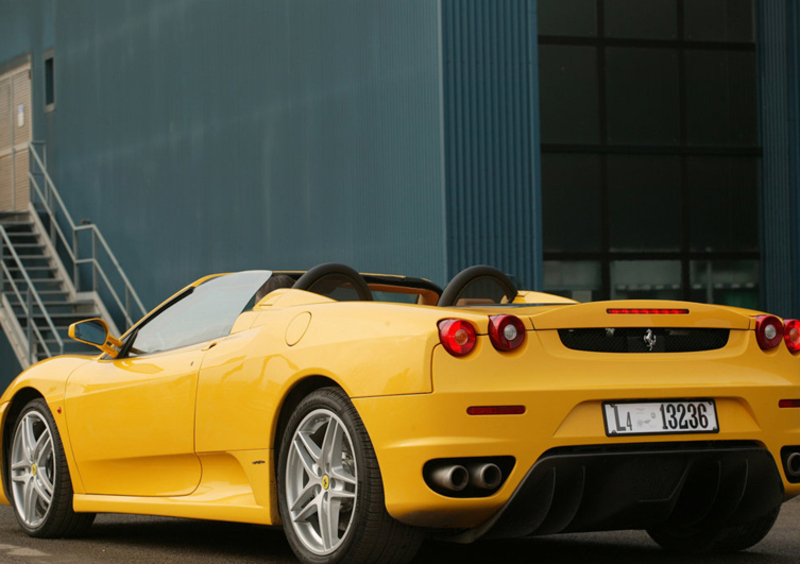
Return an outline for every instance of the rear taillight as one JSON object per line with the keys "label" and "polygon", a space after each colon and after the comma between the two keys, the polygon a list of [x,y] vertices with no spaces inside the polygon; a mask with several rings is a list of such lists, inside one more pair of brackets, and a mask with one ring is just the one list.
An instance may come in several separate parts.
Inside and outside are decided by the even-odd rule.
{"label": "rear taillight", "polygon": [[472,324],[467,321],[456,319],[446,319],[439,322],[438,327],[439,329],[440,341],[444,347],[451,355],[459,357],[467,354],[472,351],[476,344],[477,340],[475,329]]}
{"label": "rear taillight", "polygon": [[800,321],[792,319],[788,319],[784,321],[784,338],[786,345],[790,352],[795,353],[800,351]]}
{"label": "rear taillight", "polygon": [[784,338],[784,328],[782,322],[777,317],[768,315],[756,316],[756,327],[755,331],[758,344],[764,350],[769,350],[779,345]]}
{"label": "rear taillight", "polygon": [[497,315],[490,316],[489,331],[490,340],[496,349],[502,351],[511,351],[521,346],[525,339],[525,329],[524,324],[521,319],[513,315]]}

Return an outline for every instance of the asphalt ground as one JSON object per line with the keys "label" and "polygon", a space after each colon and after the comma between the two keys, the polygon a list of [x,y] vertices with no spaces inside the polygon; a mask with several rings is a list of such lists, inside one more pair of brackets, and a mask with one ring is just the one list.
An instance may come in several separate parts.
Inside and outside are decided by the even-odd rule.
{"label": "asphalt ground", "polygon": [[[250,525],[142,516],[100,515],[86,538],[66,540],[42,540],[29,538],[18,528],[11,507],[0,507],[0,563],[121,563],[245,563],[280,564],[297,562],[280,530]],[[800,564],[800,497],[784,505],[779,520],[764,541],[748,551],[723,555],[681,556],[661,550],[643,531],[574,534],[508,541],[494,541],[464,545],[426,541],[414,564],[443,564],[545,563],[555,564],[608,562],[618,564]]]}

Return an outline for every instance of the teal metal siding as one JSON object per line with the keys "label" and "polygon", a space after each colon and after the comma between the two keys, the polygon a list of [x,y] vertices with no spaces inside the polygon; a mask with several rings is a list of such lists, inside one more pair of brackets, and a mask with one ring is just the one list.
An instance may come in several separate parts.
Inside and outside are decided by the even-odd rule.
{"label": "teal metal siding", "polygon": [[541,288],[541,215],[539,175],[537,40],[535,1],[498,2],[494,0],[442,0],[446,213],[448,268],[450,277],[471,264],[487,263],[517,275],[534,288]]}
{"label": "teal metal siding", "polygon": [[32,88],[32,102],[34,111],[38,113],[35,117],[33,134],[35,139],[45,139],[47,122],[42,115],[44,104],[43,66],[42,53],[54,46],[54,33],[53,18],[55,0],[28,0],[22,1],[0,0],[0,74],[26,60],[30,61],[33,75]]}
{"label": "teal metal siding", "polygon": [[800,317],[800,233],[798,223],[800,219],[800,123],[797,118],[800,105],[800,10],[794,0],[760,0],[754,3],[756,7],[760,137],[763,153],[760,175],[762,274],[763,309],[787,317]]}
{"label": "teal metal siding", "polygon": [[[535,0],[495,2],[489,0],[376,2],[369,0],[242,0],[234,3],[209,0],[146,0],[107,2],[92,0],[34,0],[0,4],[0,21],[40,31],[16,37],[0,34],[0,64],[19,51],[33,52],[37,139],[47,141],[50,170],[75,219],[89,218],[99,225],[144,301],[150,306],[187,282],[207,273],[251,268],[302,269],[333,259],[362,270],[404,273],[431,278],[442,285],[462,267],[488,262],[522,277],[531,287],[541,287],[541,261]],[[40,52],[55,46],[55,112],[43,114]]]}
{"label": "teal metal siding", "polygon": [[324,261],[341,261],[365,271],[408,273],[444,282],[441,186],[438,4],[424,0],[406,2],[336,1],[216,1],[140,0],[122,3],[73,0],[56,4],[56,103],[51,154],[56,180],[74,216],[92,218],[100,226],[146,303],[151,304],[193,279],[210,272],[251,268],[304,269]]}

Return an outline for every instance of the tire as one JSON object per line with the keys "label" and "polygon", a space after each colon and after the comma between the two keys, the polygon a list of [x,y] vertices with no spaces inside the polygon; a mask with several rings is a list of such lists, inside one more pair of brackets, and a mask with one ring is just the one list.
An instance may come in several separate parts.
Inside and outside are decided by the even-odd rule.
{"label": "tire", "polygon": [[370,439],[356,410],[343,390],[331,387],[316,390],[302,400],[289,419],[280,446],[277,477],[279,510],[285,533],[291,547],[299,559],[306,564],[400,564],[408,562],[416,553],[422,541],[421,531],[395,521],[386,511],[381,475]]}
{"label": "tire", "polygon": [[49,408],[43,399],[36,399],[29,402],[16,418],[10,444],[6,452],[6,466],[11,504],[18,522],[24,531],[31,537],[52,538],[76,536],[86,531],[96,515],[92,513],[77,513],[72,510],[73,490],[64,450],[57,427]]}
{"label": "tire", "polygon": [[730,552],[747,549],[759,543],[771,530],[780,512],[780,505],[773,511],[751,522],[740,525],[727,527],[703,528],[694,528],[686,530],[678,530],[671,528],[657,528],[646,531],[654,541],[665,549],[686,553]]}

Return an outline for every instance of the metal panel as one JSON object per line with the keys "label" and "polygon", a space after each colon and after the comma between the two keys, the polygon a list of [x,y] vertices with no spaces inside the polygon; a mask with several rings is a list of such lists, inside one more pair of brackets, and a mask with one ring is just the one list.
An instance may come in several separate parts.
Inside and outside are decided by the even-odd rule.
{"label": "metal panel", "polygon": [[11,76],[14,94],[12,108],[13,118],[12,116],[13,136],[15,145],[23,149],[27,143],[31,140],[32,127],[31,94],[31,77],[30,68],[28,66]]}
{"label": "metal panel", "polygon": [[12,120],[12,84],[11,77],[9,76],[0,80],[0,156],[9,153],[11,148]]}
{"label": "metal panel", "polygon": [[538,157],[538,94],[536,52],[537,35],[534,0],[499,2],[495,0],[443,0],[442,5],[447,246],[449,275],[478,262],[491,264],[520,277],[531,287],[541,288],[541,232]]}
{"label": "metal panel", "polygon": [[11,154],[4,157],[0,157],[0,211],[8,211],[13,210],[13,199],[12,160]]}
{"label": "metal panel", "polygon": [[800,123],[797,118],[800,99],[798,57],[800,53],[798,42],[800,35],[800,20],[797,3],[792,0],[755,1],[756,7],[760,137],[763,153],[761,168],[761,195],[762,303],[765,310],[784,316],[800,317],[800,241],[798,235],[800,175]]}
{"label": "metal panel", "polygon": [[46,117],[54,126],[47,152],[54,178],[74,216],[92,218],[100,226],[146,304],[152,304],[191,279],[209,272],[250,268],[303,269],[324,261],[342,261],[362,270],[406,273],[444,281],[438,3],[427,0],[391,2],[300,0],[290,1],[194,2],[154,0],[121,3],[73,0],[58,4],[55,16],[57,109]]}
{"label": "metal panel", "polygon": [[27,210],[30,202],[28,173],[29,169],[29,155],[27,150],[15,152],[12,156],[13,160],[13,171],[15,180],[13,184],[14,188],[14,196],[12,200],[13,211],[23,211]]}

